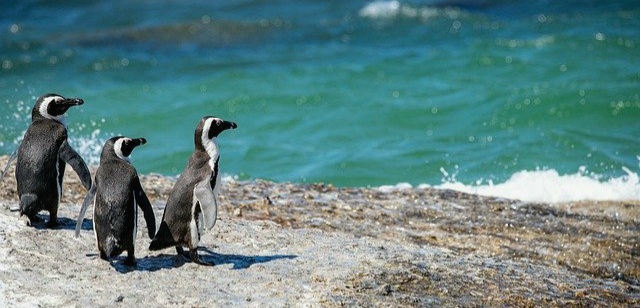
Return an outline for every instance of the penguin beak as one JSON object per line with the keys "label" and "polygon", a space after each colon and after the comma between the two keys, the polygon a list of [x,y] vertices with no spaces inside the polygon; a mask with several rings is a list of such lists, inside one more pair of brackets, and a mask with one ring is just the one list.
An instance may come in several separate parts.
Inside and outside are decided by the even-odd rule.
{"label": "penguin beak", "polygon": [[235,129],[237,128],[237,124],[233,122],[228,121],[224,121],[223,126],[223,127],[225,130],[228,129]]}
{"label": "penguin beak", "polygon": [[137,139],[132,139],[132,143],[133,147],[135,147],[146,144],[146,142],[147,142],[145,138],[139,138]]}
{"label": "penguin beak", "polygon": [[216,137],[225,130],[238,128],[236,123],[220,119],[221,118],[215,118],[215,126],[211,127],[208,132],[208,138],[210,139]]}
{"label": "penguin beak", "polygon": [[55,116],[59,116],[63,114],[72,107],[75,106],[81,105],[85,102],[81,99],[77,98],[65,98],[62,100],[57,100],[52,104],[47,112],[51,115]]}
{"label": "penguin beak", "polygon": [[81,105],[85,102],[81,99],[77,98],[67,98],[61,103],[68,106],[76,106]]}

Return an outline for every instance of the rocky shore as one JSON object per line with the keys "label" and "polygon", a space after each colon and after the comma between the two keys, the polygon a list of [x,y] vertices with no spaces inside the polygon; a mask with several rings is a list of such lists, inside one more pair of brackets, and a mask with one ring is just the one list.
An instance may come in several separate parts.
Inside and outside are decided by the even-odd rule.
{"label": "rocky shore", "polygon": [[[301,306],[438,306],[503,306],[532,307],[549,306],[624,307],[640,305],[640,202],[577,202],[561,204],[536,204],[427,188],[338,188],[330,185],[275,183],[260,180],[243,182],[227,178],[221,191],[218,224],[201,241],[201,254],[205,260],[216,262],[216,267],[202,267],[176,258],[174,249],[150,253],[145,232],[138,232],[136,251],[138,265],[134,268],[124,266],[121,258],[110,264],[97,258],[90,213],[85,219],[81,238],[73,238],[73,231],[81,202],[86,192],[73,172],[67,170],[60,214],[61,227],[54,229],[26,227],[17,214],[17,194],[12,170],[0,184],[0,307],[29,306],[185,306],[190,307],[233,306],[274,307]],[[143,175],[142,183],[156,211],[156,220],[160,220],[165,201],[175,179],[154,175]],[[7,156],[0,158],[1,168],[6,164]],[[139,229],[147,228],[139,216]]]}

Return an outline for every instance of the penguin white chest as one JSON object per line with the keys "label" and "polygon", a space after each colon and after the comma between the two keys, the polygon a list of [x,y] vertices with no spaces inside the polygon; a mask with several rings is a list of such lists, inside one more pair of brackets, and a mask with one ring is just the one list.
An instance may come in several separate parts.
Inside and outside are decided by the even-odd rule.
{"label": "penguin white chest", "polygon": [[219,156],[218,147],[216,138],[208,139],[204,138],[207,140],[203,143],[205,150],[209,157],[209,159],[208,163],[211,170],[211,171],[215,172],[216,164],[218,160]]}

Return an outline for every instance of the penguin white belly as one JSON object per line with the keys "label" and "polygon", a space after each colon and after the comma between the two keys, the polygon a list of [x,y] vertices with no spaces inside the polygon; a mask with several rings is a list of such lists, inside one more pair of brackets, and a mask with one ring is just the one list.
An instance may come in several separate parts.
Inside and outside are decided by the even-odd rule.
{"label": "penguin white belly", "polygon": [[199,221],[198,225],[197,223],[198,229],[199,234],[203,234],[204,228],[204,223],[202,223],[204,219],[204,216],[202,212],[200,212],[198,216],[198,223]]}

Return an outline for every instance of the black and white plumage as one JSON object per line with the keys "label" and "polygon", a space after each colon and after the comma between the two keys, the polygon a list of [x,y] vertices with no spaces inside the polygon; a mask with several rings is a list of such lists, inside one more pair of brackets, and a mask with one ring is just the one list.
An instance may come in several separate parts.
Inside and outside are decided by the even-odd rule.
{"label": "black and white plumage", "polygon": [[65,98],[56,94],[46,94],[38,98],[32,110],[32,121],[24,136],[23,140],[14,154],[7,163],[7,167],[17,155],[17,163],[15,171],[21,216],[27,215],[29,225],[38,220],[37,213],[43,210],[49,211],[50,216],[47,226],[54,228],[57,224],[57,213],[62,191],[62,186],[65,167],[68,163],[78,175],[83,185],[88,190],[91,186],[91,175],[84,161],[76,151],[69,145],[65,118],[64,114],[70,107],[84,104],[83,99]]}
{"label": "black and white plumage", "polygon": [[197,251],[198,245],[202,231],[212,229],[216,222],[217,216],[217,207],[216,196],[220,188],[219,157],[219,151],[217,143],[217,138],[220,133],[228,129],[233,129],[237,127],[236,123],[225,121],[219,118],[208,116],[201,119],[196,128],[194,135],[195,149],[188,161],[187,166],[176,182],[168,199],[158,231],[151,243],[149,250],[158,250],[170,247],[175,247],[179,255],[184,255],[182,245],[189,247],[189,256],[193,262],[204,265],[213,265],[200,260]]}
{"label": "black and white plumage", "polygon": [[147,226],[149,238],[153,238],[155,231],[155,218],[152,207],[142,187],[136,170],[129,160],[129,156],[135,147],[146,143],[145,138],[133,139],[121,136],[117,136],[106,141],[101,154],[100,163],[95,176],[95,184],[85,198],[78,219],[76,229],[76,237],[80,235],[80,230],[85,213],[90,204],[94,203],[93,224],[97,246],[102,259],[109,260],[113,257],[120,255],[123,251],[127,251],[126,265],[135,265],[134,245],[137,231],[137,208],[142,209]]}

